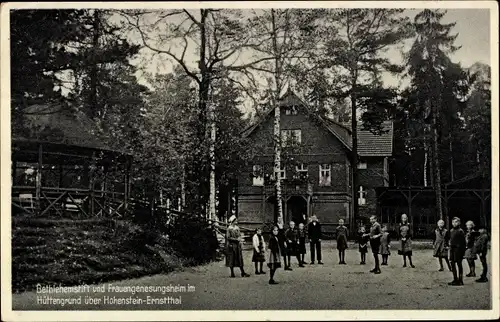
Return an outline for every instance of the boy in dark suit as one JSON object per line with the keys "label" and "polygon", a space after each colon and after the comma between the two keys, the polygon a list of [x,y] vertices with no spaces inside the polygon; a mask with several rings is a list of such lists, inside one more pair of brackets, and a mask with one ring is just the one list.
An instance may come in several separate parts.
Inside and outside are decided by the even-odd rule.
{"label": "boy in dark suit", "polygon": [[[450,230],[450,254],[449,259],[451,263],[453,276],[454,280],[447,284],[454,286],[463,286],[463,268],[462,263],[464,256],[466,248],[466,242],[465,235],[464,231],[460,227],[460,220],[458,217],[454,217],[452,221],[452,226],[453,226]],[[458,276],[457,273],[457,267],[458,269]]]}
{"label": "boy in dark suit", "polygon": [[375,268],[370,271],[371,272],[375,274],[379,274],[381,273],[379,261],[379,257],[378,255],[380,251],[380,239],[382,235],[382,231],[381,226],[377,221],[377,220],[376,216],[372,215],[370,218],[371,226],[369,234],[365,234],[365,236],[369,236],[370,238],[370,244],[374,258],[375,262]]}
{"label": "boy in dark suit", "polygon": [[315,250],[317,254],[318,264],[322,265],[323,264],[321,260],[322,259],[321,252],[321,240],[322,234],[321,229],[321,225],[318,221],[316,216],[312,216],[311,219],[311,223],[309,223],[308,228],[308,234],[310,241],[311,261],[311,265],[314,264],[315,258]]}

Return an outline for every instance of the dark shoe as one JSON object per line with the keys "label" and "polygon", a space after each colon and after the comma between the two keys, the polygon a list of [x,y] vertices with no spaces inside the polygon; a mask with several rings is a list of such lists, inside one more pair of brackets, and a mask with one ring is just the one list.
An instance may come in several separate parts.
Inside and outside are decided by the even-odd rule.
{"label": "dark shoe", "polygon": [[304,261],[303,260],[302,265],[304,265],[308,264],[308,263]]}
{"label": "dark shoe", "polygon": [[411,268],[415,268],[415,267],[412,263],[410,266]]}
{"label": "dark shoe", "polygon": [[290,267],[286,267],[285,270],[290,271],[294,270]]}
{"label": "dark shoe", "polygon": [[250,275],[246,273],[242,273],[241,276],[242,277],[250,277]]}
{"label": "dark shoe", "polygon": [[260,272],[256,271],[255,270],[255,275],[260,275]]}
{"label": "dark shoe", "polygon": [[369,271],[372,273],[373,273],[377,270],[376,269],[376,268],[373,269]]}
{"label": "dark shoe", "polygon": [[483,283],[488,282],[488,278],[484,277],[482,277],[478,279],[477,278],[476,282],[481,283]]}
{"label": "dark shoe", "polygon": [[361,264],[364,265],[367,263],[364,261],[362,261]]}
{"label": "dark shoe", "polygon": [[347,265],[347,264],[344,260],[342,263],[343,265]]}
{"label": "dark shoe", "polygon": [[403,267],[407,267],[406,263],[405,265],[404,263]]}
{"label": "dark shoe", "polygon": [[260,271],[261,276],[262,275],[265,275],[267,273],[264,271]]}
{"label": "dark shoe", "polygon": [[314,261],[313,260],[310,264],[310,265],[314,265]]}
{"label": "dark shoe", "polygon": [[441,267],[438,271],[444,271],[444,268]]}
{"label": "dark shoe", "polygon": [[273,280],[269,280],[269,284],[277,284],[279,283]]}
{"label": "dark shoe", "polygon": [[476,277],[476,274],[474,273],[470,273],[465,276],[467,277]]}
{"label": "dark shoe", "polygon": [[299,267],[304,268],[302,267],[306,267],[302,264],[299,264]]}
{"label": "dark shoe", "polygon": [[235,275],[233,274],[232,273],[230,277],[232,278],[235,278]]}
{"label": "dark shoe", "polygon": [[462,279],[458,279],[460,280],[458,282],[460,286],[463,286],[464,284]]}
{"label": "dark shoe", "polygon": [[376,270],[372,273],[377,274],[381,274],[381,270],[379,269],[377,270]]}
{"label": "dark shoe", "polygon": [[320,261],[318,261],[319,266],[320,265],[323,265],[324,263]]}
{"label": "dark shoe", "polygon": [[449,283],[448,284],[448,285],[453,286],[459,286],[460,284],[461,283],[457,280],[455,280]]}

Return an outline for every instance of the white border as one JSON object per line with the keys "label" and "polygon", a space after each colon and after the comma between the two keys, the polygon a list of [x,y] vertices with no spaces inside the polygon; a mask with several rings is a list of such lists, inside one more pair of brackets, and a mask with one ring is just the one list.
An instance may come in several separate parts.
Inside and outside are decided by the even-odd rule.
{"label": "white border", "polygon": [[[286,2],[170,2],[92,2],[82,3],[76,2],[12,3],[2,4],[0,20],[1,24],[1,64],[0,68],[1,78],[1,97],[0,122],[1,138],[0,146],[1,152],[1,237],[2,243],[1,253],[2,267],[1,273],[2,311],[2,320],[11,321],[70,321],[74,320],[115,321],[119,320],[126,321],[183,320],[212,320],[216,321],[241,320],[370,320],[437,320],[499,319],[499,226],[498,153],[499,142],[498,119],[499,86],[498,69],[498,11],[496,1],[364,1],[348,2],[318,1]],[[11,233],[10,202],[11,186],[10,163],[10,117],[9,10],[27,8],[118,8],[122,9],[199,8],[200,6],[209,7],[241,9],[245,7],[276,8],[290,7],[299,8],[339,7],[344,8],[362,7],[367,8],[397,8],[490,9],[490,20],[492,88],[492,173],[492,229],[491,250],[492,262],[490,266],[492,271],[491,286],[492,311],[424,310],[383,310],[303,311],[49,311],[12,311],[11,274]]]}

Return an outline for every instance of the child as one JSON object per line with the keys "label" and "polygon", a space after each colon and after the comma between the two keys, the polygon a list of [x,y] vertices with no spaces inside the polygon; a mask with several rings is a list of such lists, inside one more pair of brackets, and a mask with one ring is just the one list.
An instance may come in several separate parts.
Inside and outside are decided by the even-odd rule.
{"label": "child", "polygon": [[450,263],[448,259],[449,241],[450,238],[448,230],[444,227],[445,223],[442,219],[437,222],[438,227],[435,231],[433,246],[433,256],[438,258],[440,267],[439,271],[444,271],[443,264],[443,259],[445,260],[448,267],[450,271],[452,271]]}
{"label": "child", "polygon": [[291,271],[291,256],[296,256],[300,266],[301,261],[300,258],[297,248],[298,231],[296,227],[295,226],[295,222],[291,221],[289,224],[289,227],[286,232],[285,235],[287,243],[287,253],[288,267]]}
{"label": "child", "polygon": [[390,236],[388,232],[387,231],[387,226],[385,225],[383,226],[382,227],[382,235],[380,240],[381,244],[381,250],[380,252],[382,256],[382,261],[381,265],[388,265],[388,258],[390,255]]}
{"label": "child", "polygon": [[365,234],[366,230],[364,226],[361,226],[358,235],[359,251],[361,255],[361,260],[360,265],[362,265],[366,264],[366,260],[367,246],[369,240],[369,236],[365,236]]}
{"label": "child", "polygon": [[399,232],[401,244],[400,249],[398,253],[403,256],[403,260],[404,262],[403,267],[407,267],[406,260],[407,256],[410,264],[410,267],[415,268],[412,262],[412,242],[411,229],[410,225],[408,221],[408,217],[406,214],[402,214],[401,219],[401,223],[399,228]]}
{"label": "child", "polygon": [[345,259],[345,250],[347,247],[347,236],[348,232],[346,227],[344,225],[344,221],[345,220],[341,219],[339,221],[339,225],[336,229],[337,248],[339,253],[339,264],[346,264]]}
{"label": "child", "polygon": [[466,240],[466,250],[464,256],[465,259],[467,260],[470,272],[465,276],[470,277],[476,277],[475,270],[475,261],[477,258],[476,252],[474,247],[475,241],[477,237],[477,233],[474,229],[475,224],[471,221],[467,221],[466,225],[467,231],[465,236]]}
{"label": "child", "polygon": [[271,236],[269,242],[269,255],[268,259],[267,264],[270,270],[270,275],[269,284],[279,284],[274,281],[274,276],[277,269],[281,267],[280,256],[281,258],[280,249],[280,242],[278,238],[279,230],[278,226],[273,226]]}
{"label": "child", "polygon": [[379,223],[377,222],[377,218],[374,214],[370,217],[370,221],[372,225],[370,228],[370,232],[367,234],[365,234],[365,236],[369,236],[370,240],[370,245],[373,255],[375,262],[375,267],[371,270],[369,271],[375,274],[379,274],[381,273],[378,254],[379,254],[380,250],[380,239],[382,235],[381,227]]}
{"label": "child", "polygon": [[298,236],[297,241],[298,241],[297,248],[297,253],[300,259],[300,262],[299,267],[304,267],[304,264],[306,264],[305,260],[306,248],[306,242],[307,236],[305,228],[304,223],[300,223],[297,236]]}
{"label": "child", "polygon": [[[265,274],[263,270],[263,264],[265,261],[265,246],[264,239],[262,235],[262,230],[259,228],[257,228],[255,233],[253,237],[253,253],[252,262],[254,262],[255,266],[255,273],[256,275]],[[260,271],[259,268],[259,263],[260,265]]]}
{"label": "child", "polygon": [[483,283],[488,281],[487,274],[488,268],[486,260],[486,257],[488,249],[488,243],[489,237],[487,233],[486,229],[482,228],[483,229],[479,229],[479,237],[476,239],[475,246],[474,246],[482,264],[483,268],[482,273],[480,278],[476,280],[476,282]]}
{"label": "child", "polygon": [[283,258],[283,264],[284,270],[292,270],[287,259],[289,250],[288,249],[288,245],[286,237],[286,233],[284,229],[279,227],[278,238],[280,249],[280,253]]}
{"label": "child", "polygon": [[[452,221],[452,228],[450,231],[450,259],[454,280],[447,284],[454,286],[463,286],[463,268],[462,263],[466,247],[465,233],[460,227],[460,220],[458,217],[454,217]],[[457,274],[457,267],[458,269],[458,277]]]}

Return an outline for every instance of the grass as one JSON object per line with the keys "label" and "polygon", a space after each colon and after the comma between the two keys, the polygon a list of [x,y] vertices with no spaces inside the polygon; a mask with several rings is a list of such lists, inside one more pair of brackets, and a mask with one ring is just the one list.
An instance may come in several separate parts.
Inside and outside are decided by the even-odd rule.
{"label": "grass", "polygon": [[173,250],[166,247],[154,247],[148,248],[140,242],[141,228],[125,221],[101,220],[55,220],[24,218],[13,218],[12,249],[12,286],[14,292],[21,292],[34,289],[38,283],[47,284],[75,285],[83,283],[92,284],[114,280],[125,279],[160,273],[170,272],[191,264],[189,261],[178,257]]}

